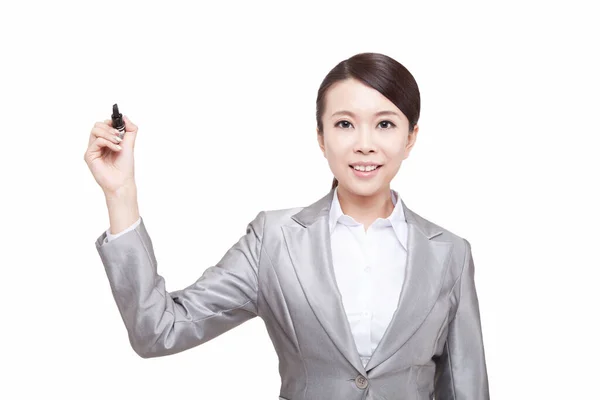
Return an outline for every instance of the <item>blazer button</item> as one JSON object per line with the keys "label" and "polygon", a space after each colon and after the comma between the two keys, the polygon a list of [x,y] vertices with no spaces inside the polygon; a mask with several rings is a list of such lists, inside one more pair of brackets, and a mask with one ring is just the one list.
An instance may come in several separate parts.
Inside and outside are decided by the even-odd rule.
{"label": "blazer button", "polygon": [[368,380],[364,376],[360,375],[355,378],[355,380],[356,386],[361,389],[365,389],[368,385]]}

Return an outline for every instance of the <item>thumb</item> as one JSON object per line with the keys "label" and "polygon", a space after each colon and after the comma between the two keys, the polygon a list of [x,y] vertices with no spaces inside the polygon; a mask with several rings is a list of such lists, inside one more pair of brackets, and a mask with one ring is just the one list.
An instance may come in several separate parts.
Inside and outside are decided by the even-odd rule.
{"label": "thumb", "polygon": [[128,132],[132,132],[137,133],[138,127],[125,115],[123,115],[123,120],[125,123],[125,131]]}
{"label": "thumb", "polygon": [[123,137],[123,141],[122,145],[129,145],[132,147],[134,146],[137,135],[138,128],[127,116],[123,115],[123,120],[125,123],[125,134]]}

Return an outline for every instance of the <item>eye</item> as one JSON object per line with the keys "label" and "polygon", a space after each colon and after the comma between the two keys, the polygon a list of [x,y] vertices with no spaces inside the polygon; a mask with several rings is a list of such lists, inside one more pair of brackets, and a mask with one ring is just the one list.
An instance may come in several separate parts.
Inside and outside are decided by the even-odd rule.
{"label": "eye", "polygon": [[[343,120],[336,123],[335,126],[338,127],[338,126],[342,128],[342,129],[346,129],[353,125],[347,120]],[[378,124],[384,124],[383,127],[385,129],[390,129],[396,126],[395,124],[390,121],[386,120],[382,121]]]}
{"label": "eye", "polygon": [[[335,124],[336,127],[343,123],[345,123],[351,125],[351,123],[345,120],[342,120]],[[339,126],[342,127],[344,129],[348,127],[348,125],[343,125],[345,126]]]}
{"label": "eye", "polygon": [[386,121],[381,121],[380,124],[387,124],[385,128],[383,129],[390,129],[394,127],[395,127],[395,123],[394,125],[391,121],[385,120]]}

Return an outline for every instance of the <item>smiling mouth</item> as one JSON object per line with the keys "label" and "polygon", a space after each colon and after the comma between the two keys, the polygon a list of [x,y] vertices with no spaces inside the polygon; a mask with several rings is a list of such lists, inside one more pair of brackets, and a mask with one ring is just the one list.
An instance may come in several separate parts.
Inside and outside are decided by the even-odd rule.
{"label": "smiling mouth", "polygon": [[369,172],[374,171],[383,166],[381,165],[379,165],[374,168],[371,167],[367,169],[368,168],[362,169],[358,169],[354,167],[351,165],[349,165],[349,169],[350,168],[356,171],[361,172]]}

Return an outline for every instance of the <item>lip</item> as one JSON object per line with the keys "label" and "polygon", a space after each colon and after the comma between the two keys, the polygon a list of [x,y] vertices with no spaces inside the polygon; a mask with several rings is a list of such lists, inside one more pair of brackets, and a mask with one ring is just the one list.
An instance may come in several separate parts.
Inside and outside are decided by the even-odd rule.
{"label": "lip", "polygon": [[[382,166],[383,165],[373,164],[365,164],[368,165],[378,165],[378,166],[375,170],[369,171],[359,171],[355,169],[351,166],[348,167],[353,171],[354,175],[360,178],[371,178],[377,175]],[[353,164],[356,165],[366,165],[364,164]]]}
{"label": "lip", "polygon": [[374,166],[372,165],[380,167],[382,164],[375,162],[369,162],[359,161],[361,162],[350,163],[349,165],[353,167],[354,166]]}

